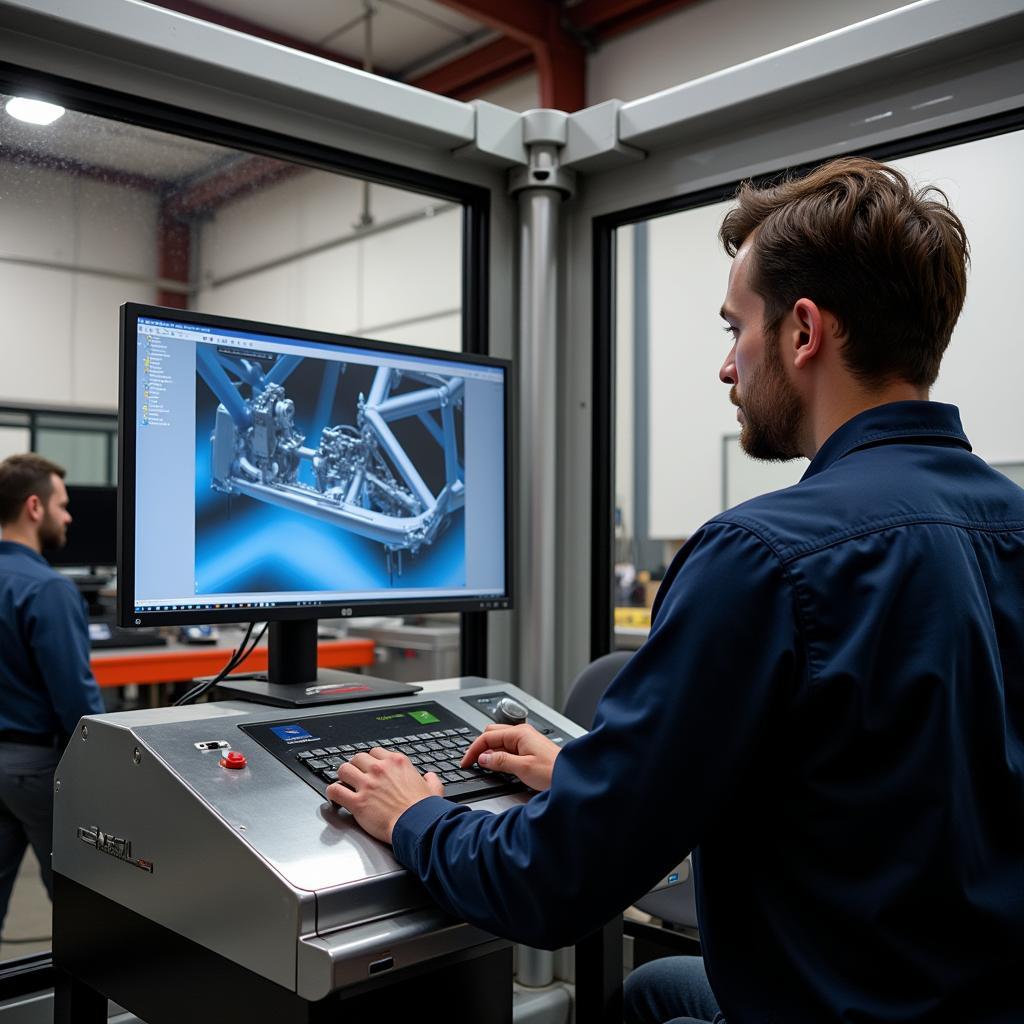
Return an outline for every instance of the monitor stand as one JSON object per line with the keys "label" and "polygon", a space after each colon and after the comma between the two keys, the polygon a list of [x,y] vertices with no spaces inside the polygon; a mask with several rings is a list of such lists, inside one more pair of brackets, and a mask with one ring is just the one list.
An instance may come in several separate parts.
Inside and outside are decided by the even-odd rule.
{"label": "monitor stand", "polygon": [[304,707],[412,694],[421,691],[421,686],[350,672],[317,668],[317,622],[316,618],[273,622],[269,626],[269,661],[267,673],[230,675],[216,686],[226,696],[279,707]]}

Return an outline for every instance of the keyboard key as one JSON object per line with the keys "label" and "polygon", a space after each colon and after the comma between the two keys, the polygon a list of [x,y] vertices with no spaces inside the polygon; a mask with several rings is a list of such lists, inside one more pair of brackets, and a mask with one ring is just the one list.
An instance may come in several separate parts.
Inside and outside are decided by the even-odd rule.
{"label": "keyboard key", "polygon": [[311,751],[303,751],[296,754],[297,759],[301,761],[310,759],[314,756]]}
{"label": "keyboard key", "polygon": [[327,750],[320,748],[316,748],[310,751],[313,756],[318,758],[326,756]]}
{"label": "keyboard key", "polygon": [[462,781],[459,776],[459,775],[453,772],[444,772],[441,776],[442,781],[447,784],[454,783]]}
{"label": "keyboard key", "polygon": [[343,744],[340,746],[340,750],[342,753],[349,754],[354,753],[356,749],[353,745],[349,744]]}
{"label": "keyboard key", "polygon": [[447,729],[443,730],[443,734],[448,737],[457,735],[457,731],[454,729]]}
{"label": "keyboard key", "polygon": [[418,767],[421,773],[426,774],[424,773],[430,772],[439,773],[441,770],[438,765],[430,762],[420,763]]}
{"label": "keyboard key", "polygon": [[330,746],[325,749],[328,754],[336,754],[340,753],[340,747],[336,746]]}
{"label": "keyboard key", "polygon": [[305,764],[308,769],[316,771],[327,767],[327,763],[325,760],[317,759],[306,760]]}
{"label": "keyboard key", "polygon": [[337,774],[329,770],[323,770],[320,774],[323,781],[327,782],[328,784],[333,783],[338,781]]}

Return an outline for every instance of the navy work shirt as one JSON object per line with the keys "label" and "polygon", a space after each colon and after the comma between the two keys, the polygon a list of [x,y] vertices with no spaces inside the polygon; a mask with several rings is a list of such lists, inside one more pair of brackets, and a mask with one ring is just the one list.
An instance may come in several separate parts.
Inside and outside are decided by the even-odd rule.
{"label": "navy work shirt", "polygon": [[640,897],[693,849],[701,936],[710,981],[728,1023],[1024,1021],[1024,491],[972,454],[954,406],[902,401],[862,412],[830,435],[797,485],[753,499],[711,520],[680,550],[658,595],[649,639],[610,685],[589,734],[566,745],[556,760],[551,789],[498,816],[430,796],[401,816],[392,835],[396,853],[441,904],[465,920],[529,945],[553,948],[575,941]]}
{"label": "navy work shirt", "polygon": [[0,728],[28,733],[70,735],[83,715],[103,713],[104,707],[99,688],[90,670],[88,628],[84,601],[72,583],[51,568],[43,556],[21,543],[0,541]]}

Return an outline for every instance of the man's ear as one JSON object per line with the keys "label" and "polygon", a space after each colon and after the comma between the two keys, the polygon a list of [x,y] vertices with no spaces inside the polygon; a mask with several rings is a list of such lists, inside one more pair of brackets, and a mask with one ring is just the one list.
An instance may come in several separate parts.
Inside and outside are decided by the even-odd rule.
{"label": "man's ear", "polygon": [[45,507],[38,495],[32,494],[26,500],[24,508],[27,512],[31,522],[37,522],[43,520],[45,513]]}
{"label": "man's ear", "polygon": [[794,304],[792,313],[797,329],[796,347],[793,365],[798,369],[803,368],[820,353],[823,344],[825,324],[823,311],[811,299],[801,298]]}

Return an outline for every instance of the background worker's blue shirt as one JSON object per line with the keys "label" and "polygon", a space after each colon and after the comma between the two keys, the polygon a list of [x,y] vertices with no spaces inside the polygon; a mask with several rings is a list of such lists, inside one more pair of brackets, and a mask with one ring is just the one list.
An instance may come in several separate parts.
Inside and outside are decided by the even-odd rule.
{"label": "background worker's blue shirt", "polygon": [[498,816],[431,796],[408,809],[393,830],[396,855],[452,913],[499,934],[552,949],[574,941],[637,899],[695,847],[701,937],[710,979],[728,1023],[1021,1021],[1024,1002],[1024,491],[972,455],[954,406],[902,401],[864,412],[838,429],[819,451],[799,484],[740,505],[706,524],[680,551],[658,596],[650,638],[608,688],[590,734],[566,745],[556,762],[551,789]]}
{"label": "background worker's blue shirt", "polygon": [[21,543],[0,541],[0,728],[30,733],[71,735],[81,716],[104,712],[101,694],[90,670],[88,628],[84,601],[72,583],[51,568],[41,555]]}

